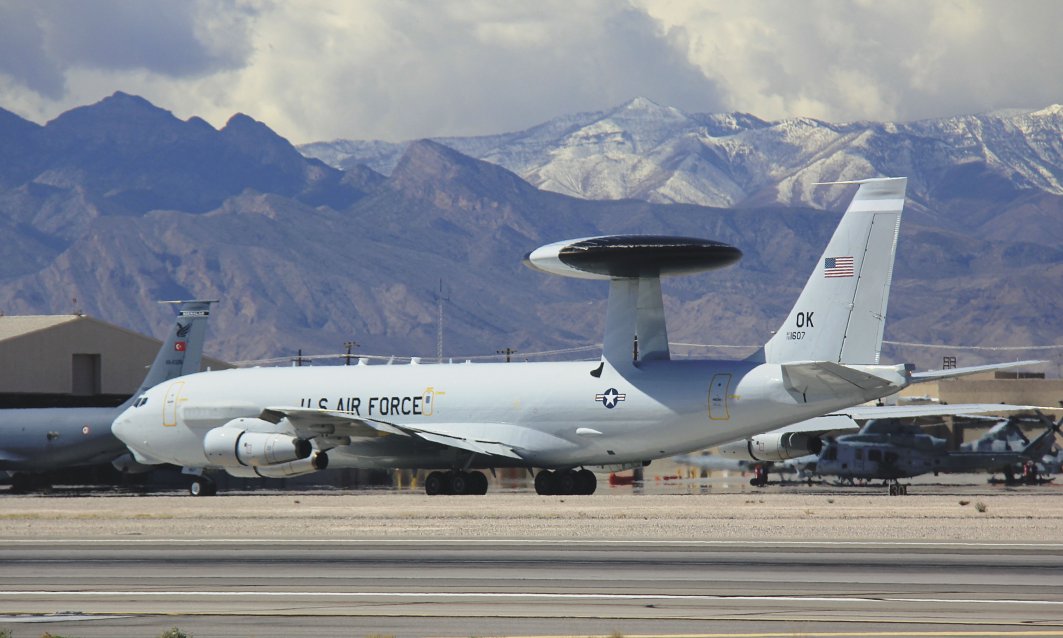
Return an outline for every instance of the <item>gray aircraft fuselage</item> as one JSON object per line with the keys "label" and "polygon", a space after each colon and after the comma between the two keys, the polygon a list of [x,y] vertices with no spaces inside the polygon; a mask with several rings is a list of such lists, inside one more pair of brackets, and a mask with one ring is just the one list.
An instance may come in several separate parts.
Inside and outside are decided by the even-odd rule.
{"label": "gray aircraft fuselage", "polygon": [[111,422],[125,409],[125,405],[116,407],[45,408],[0,410],[0,470],[30,472],[47,472],[77,465],[90,465],[107,463],[125,452],[125,445],[111,432]]}

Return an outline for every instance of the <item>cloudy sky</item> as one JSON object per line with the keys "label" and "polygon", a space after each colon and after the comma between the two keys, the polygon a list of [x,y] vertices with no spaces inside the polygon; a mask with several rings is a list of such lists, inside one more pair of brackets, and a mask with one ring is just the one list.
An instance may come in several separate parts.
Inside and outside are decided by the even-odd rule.
{"label": "cloudy sky", "polygon": [[744,111],[769,120],[803,115],[833,121],[864,119],[912,120],[1014,107],[1039,107],[1063,102],[1063,1],[895,0],[720,0],[537,0],[533,2],[492,0],[196,1],[134,0],[0,0],[0,106],[41,124],[73,106],[92,103],[118,90],[143,96],[181,118],[199,115],[219,128],[236,111],[258,118],[295,143],[344,138],[400,140],[431,136],[483,134],[519,130],[562,114],[605,109],[639,95],[690,112]]}

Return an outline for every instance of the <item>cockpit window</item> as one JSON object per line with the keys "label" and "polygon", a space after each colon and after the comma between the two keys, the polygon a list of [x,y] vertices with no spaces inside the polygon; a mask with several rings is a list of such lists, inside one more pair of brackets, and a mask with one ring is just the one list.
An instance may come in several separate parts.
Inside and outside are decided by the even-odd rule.
{"label": "cockpit window", "polygon": [[148,399],[146,396],[142,396],[139,398],[134,402],[133,407],[139,407],[144,405],[147,403]]}

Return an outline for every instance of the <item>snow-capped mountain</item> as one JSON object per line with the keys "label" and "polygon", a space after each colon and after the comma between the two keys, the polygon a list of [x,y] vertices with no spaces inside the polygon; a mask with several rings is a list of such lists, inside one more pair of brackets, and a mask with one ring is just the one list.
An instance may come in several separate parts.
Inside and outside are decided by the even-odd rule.
{"label": "snow-capped mountain", "polygon": [[[638,98],[611,110],[560,117],[524,131],[498,135],[435,140],[465,154],[503,166],[542,189],[586,199],[639,199],[659,203],[685,203],[714,206],[781,204],[836,208],[846,196],[842,189],[814,188],[814,183],[888,175],[910,176],[909,197],[922,204],[964,194],[949,191],[952,178],[976,172],[1016,190],[1063,195],[1063,105],[1028,111],[1007,111],[904,123],[857,122],[834,124],[806,118],[767,122],[745,114],[690,114]],[[362,163],[387,175],[408,144],[345,140],[300,146],[300,152],[342,169]]]}
{"label": "snow-capped mountain", "polygon": [[[1063,196],[1057,194],[1059,135],[1045,123],[1060,119],[1059,109],[922,123],[926,136],[899,132],[899,125],[829,125],[809,120],[769,123],[739,115],[696,116],[637,100],[612,112],[574,115],[514,134],[403,145],[348,143],[388,176],[358,164],[344,172],[305,156],[261,122],[237,113],[218,131],[200,118],[181,119],[141,98],[119,93],[39,126],[0,108],[0,197],[0,313],[33,314],[81,311],[138,331],[153,332],[173,319],[155,300],[198,297],[224,300],[212,314],[208,352],[231,361],[339,351],[342,343],[356,337],[363,353],[433,356],[437,349],[439,291],[445,285],[445,356],[489,356],[505,346],[527,353],[589,346],[600,341],[607,289],[601,283],[548,277],[522,266],[520,256],[545,243],[600,234],[639,233],[708,237],[738,246],[746,256],[732,268],[693,277],[669,278],[664,287],[671,339],[685,343],[744,345],[762,344],[786,314],[839,216],[805,206],[778,206],[776,200],[804,202],[815,179],[894,173],[913,177],[897,253],[886,338],[897,342],[1002,346],[1057,344],[1063,331]],[[890,344],[882,359],[937,366],[942,349]],[[584,194],[579,198],[536,188],[497,163],[519,160],[547,181]],[[825,204],[839,209],[854,188],[815,189]],[[725,208],[659,203],[696,197],[742,204]],[[962,351],[962,365],[1000,359],[998,351]],[[651,199],[589,200],[590,192]],[[736,354],[694,347],[676,354]],[[1055,349],[1021,354],[1057,357]],[[452,146],[493,161],[475,160]]]}

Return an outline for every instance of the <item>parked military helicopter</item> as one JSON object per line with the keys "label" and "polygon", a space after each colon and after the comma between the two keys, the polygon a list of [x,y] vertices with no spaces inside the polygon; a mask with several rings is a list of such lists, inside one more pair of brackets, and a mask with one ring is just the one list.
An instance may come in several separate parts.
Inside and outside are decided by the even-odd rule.
{"label": "parked military helicopter", "polygon": [[894,419],[871,420],[857,433],[826,440],[816,463],[816,474],[836,476],[844,480],[883,480],[888,482],[891,496],[907,494],[907,486],[899,484],[898,480],[928,473],[958,473],[983,471],[1004,472],[1050,453],[1063,422],[1063,417],[1056,423],[1038,412],[1038,417],[1045,426],[1045,431],[1018,450],[1005,449],[971,450],[947,450],[947,440],[926,434],[919,427]]}
{"label": "parked military helicopter", "polygon": [[[1054,480],[1053,475],[1060,473],[1060,467],[1063,462],[1063,450],[1054,447],[1038,458],[1030,458],[1019,466],[1007,466],[1001,469],[1004,479],[998,479],[994,476],[990,477],[989,482],[1010,485],[1026,484],[1030,485],[1047,483]],[[1001,420],[980,438],[975,441],[964,443],[960,446],[961,451],[978,452],[1020,451],[1028,445],[1030,440],[1023,431],[1021,424],[1023,420],[1019,418]]]}

